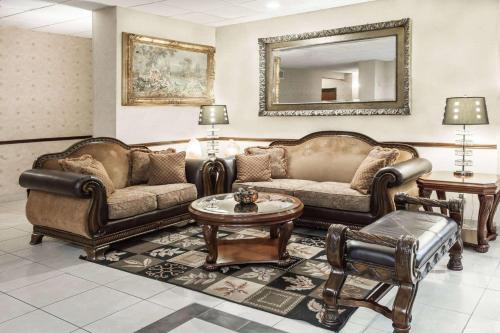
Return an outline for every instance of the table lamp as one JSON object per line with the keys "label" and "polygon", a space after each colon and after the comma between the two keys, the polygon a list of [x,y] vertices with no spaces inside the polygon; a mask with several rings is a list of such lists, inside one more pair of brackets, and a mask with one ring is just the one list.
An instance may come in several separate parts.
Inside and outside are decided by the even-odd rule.
{"label": "table lamp", "polygon": [[466,146],[472,144],[471,133],[466,130],[466,125],[478,125],[489,124],[485,98],[483,97],[451,97],[446,99],[446,105],[442,125],[462,125],[462,129],[457,132],[457,136],[456,143],[460,144],[462,148],[455,150],[455,155],[458,157],[455,161],[455,165],[461,167],[461,169],[454,172],[455,177],[456,176],[468,177],[473,175],[472,171],[466,169],[466,167],[472,166],[472,149],[466,149]]}
{"label": "table lamp", "polygon": [[214,159],[218,151],[218,133],[219,129],[215,128],[215,125],[220,124],[229,124],[229,123],[226,105],[203,105],[200,107],[199,120],[199,125],[212,125],[208,130],[207,140],[209,140],[207,146],[207,152],[209,158]]}

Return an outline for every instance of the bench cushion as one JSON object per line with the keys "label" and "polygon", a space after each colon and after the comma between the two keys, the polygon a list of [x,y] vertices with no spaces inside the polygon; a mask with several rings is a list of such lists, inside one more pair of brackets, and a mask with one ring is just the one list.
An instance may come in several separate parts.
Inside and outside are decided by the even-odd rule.
{"label": "bench cushion", "polygon": [[[457,223],[452,219],[437,213],[427,212],[399,211],[395,211],[381,218],[375,222],[360,230],[372,234],[384,235],[398,238],[402,235],[412,235],[418,239],[419,245],[416,256],[416,266],[420,267],[428,261],[440,247],[456,233],[458,229]],[[357,241],[347,241],[347,256],[351,259],[391,267],[395,267],[395,250],[396,249]]]}
{"label": "bench cushion", "polygon": [[295,191],[307,185],[315,184],[317,182],[313,181],[296,179],[273,179],[272,181],[258,182],[233,183],[232,189],[235,191],[241,187],[245,188],[250,186],[256,188],[254,189],[261,192],[276,193],[291,195],[294,195],[294,191]]}
{"label": "bench cushion", "polygon": [[333,182],[319,182],[317,183],[307,185],[295,191],[294,190],[294,195],[302,201],[305,205],[309,206],[360,212],[370,212],[370,200],[371,196],[363,194],[351,188],[349,183]]}

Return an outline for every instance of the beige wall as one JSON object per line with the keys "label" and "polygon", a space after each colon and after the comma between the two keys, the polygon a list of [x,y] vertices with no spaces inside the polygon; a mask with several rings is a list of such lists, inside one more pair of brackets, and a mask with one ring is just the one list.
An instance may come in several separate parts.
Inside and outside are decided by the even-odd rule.
{"label": "beige wall", "polygon": [[[94,12],[93,35],[95,43],[99,42],[100,48],[94,53],[96,94],[94,122],[105,124],[101,127],[96,126],[95,135],[109,135],[114,136],[128,143],[135,143],[194,137],[205,135],[205,128],[197,125],[198,121],[199,106],[121,106],[121,36],[122,32],[134,33],[187,42],[215,46],[215,28],[143,13],[129,9],[112,7]],[[97,98],[97,94],[101,94],[101,98]]]}
{"label": "beige wall", "polygon": [[[498,62],[498,0],[471,1],[463,0],[379,0],[373,2],[321,11],[217,28],[216,51],[216,102],[227,104],[231,124],[223,129],[224,135],[238,136],[283,137],[300,137],[308,133],[321,130],[349,130],[361,132],[380,140],[453,142],[455,127],[440,125],[446,96],[477,95],[486,97],[492,125],[474,127],[476,142],[483,143],[498,143],[499,103]],[[309,117],[258,117],[258,38],[314,31],[404,18],[409,16],[412,21],[412,65],[411,116]],[[480,161],[476,159],[475,170],[497,172],[497,151],[488,151],[487,156]],[[453,151],[449,149],[448,159],[448,169],[453,168]],[[433,158],[443,159],[444,154],[432,154]],[[443,164],[434,159],[435,165]]]}
{"label": "beige wall", "polygon": [[[54,137],[88,135],[92,133],[92,54],[91,39],[9,28],[0,28],[0,141]],[[73,143],[69,141],[6,145],[0,145],[0,201],[21,196],[25,193],[17,184],[19,174],[24,170],[30,168],[35,157],[43,153],[57,151]]]}

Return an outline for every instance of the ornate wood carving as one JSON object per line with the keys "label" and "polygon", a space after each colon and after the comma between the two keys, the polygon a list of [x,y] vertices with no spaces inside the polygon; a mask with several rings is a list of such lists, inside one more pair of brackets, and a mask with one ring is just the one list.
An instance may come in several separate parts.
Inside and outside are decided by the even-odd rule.
{"label": "ornate wood carving", "polygon": [[[461,260],[463,248],[461,238],[461,232],[463,205],[463,200],[433,200],[425,198],[414,198],[400,192],[396,197],[396,202],[399,209],[406,209],[408,204],[421,205],[449,210],[451,216],[457,224],[457,232],[450,235],[449,239],[445,239],[440,246],[426,262],[420,263],[417,268],[416,257],[418,249],[418,239],[411,235],[404,235],[397,237],[367,233],[362,230],[354,231],[343,225],[334,225],[330,226],[326,240],[327,259],[332,268],[329,278],[326,283],[323,295],[325,303],[325,310],[322,316],[322,323],[328,326],[335,324],[339,316],[338,312],[339,306],[362,307],[369,308],[393,320],[394,332],[405,333],[410,332],[411,312],[420,281],[425,277],[445,254],[449,250],[450,254],[449,269],[454,270],[462,270]],[[392,310],[379,304],[373,299],[340,298],[340,291],[345,280],[349,274],[366,278],[399,287]],[[388,267],[373,263],[356,260],[346,255],[345,251],[348,241],[355,241],[378,245],[395,249],[394,267]]]}
{"label": "ornate wood carving", "polygon": [[213,270],[218,267],[214,265],[217,261],[218,253],[217,238],[218,226],[208,225],[203,225],[202,228],[204,237],[208,251],[208,254],[206,258],[206,262],[204,268],[208,270]]}

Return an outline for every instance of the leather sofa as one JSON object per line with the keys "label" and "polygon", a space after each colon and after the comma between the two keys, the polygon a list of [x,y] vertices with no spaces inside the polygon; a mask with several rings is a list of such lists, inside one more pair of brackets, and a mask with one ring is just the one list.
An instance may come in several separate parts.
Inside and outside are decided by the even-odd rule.
{"label": "leather sofa", "polygon": [[[87,253],[87,257],[93,260],[104,253],[111,243],[164,228],[169,225],[189,218],[188,209],[189,204],[204,192],[202,172],[205,164],[203,160],[186,160],[186,175],[188,183],[150,186],[145,184],[129,186],[131,167],[129,156],[132,148],[149,149],[145,147],[133,147],[113,138],[102,137],[87,139],[77,143],[60,153],[42,155],[33,163],[33,169],[23,172],[19,180],[20,185],[28,189],[26,212],[28,220],[34,226],[31,244],[40,243],[44,235],[62,239],[82,246]],[[95,177],[61,170],[58,163],[59,158],[77,157],[88,153],[102,163],[117,190],[108,197],[101,181]]]}
{"label": "leather sofa", "polygon": [[[416,181],[418,177],[431,171],[432,167],[429,161],[419,157],[416,149],[408,145],[394,142],[380,142],[357,132],[325,131],[310,134],[298,140],[273,141],[269,146],[282,146],[286,149],[288,174],[286,179],[274,179],[268,182],[235,183],[237,171],[234,157],[222,158],[217,160],[224,172],[224,177],[220,181],[218,192],[231,192],[240,187],[253,186],[257,191],[282,193],[295,196],[302,200],[305,206],[304,213],[296,223],[303,226],[327,228],[334,223],[348,225],[359,228],[367,225],[390,212],[395,210],[394,195],[398,192],[404,192],[414,196],[419,196]],[[381,169],[375,176],[370,193],[366,195],[350,188],[350,183],[358,167],[374,146],[397,148],[400,154],[395,164]]]}

